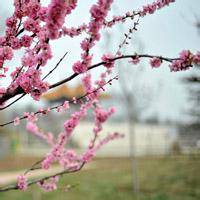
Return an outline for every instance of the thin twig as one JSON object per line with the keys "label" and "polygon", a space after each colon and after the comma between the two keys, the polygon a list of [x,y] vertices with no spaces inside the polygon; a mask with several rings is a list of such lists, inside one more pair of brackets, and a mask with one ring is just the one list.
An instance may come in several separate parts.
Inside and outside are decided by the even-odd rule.
{"label": "thin twig", "polygon": [[5,109],[9,107],[14,104],[21,99],[27,94],[25,93],[23,94],[15,100],[9,104],[3,107],[0,107],[0,111]]}
{"label": "thin twig", "polygon": [[68,53],[67,51],[55,66],[52,70],[51,70],[44,76],[42,80],[46,79],[60,64],[64,58],[65,58]]}
{"label": "thin twig", "polygon": [[[81,170],[85,164],[85,162],[83,162],[81,163],[79,168],[70,170],[71,169],[65,170],[64,170],[55,174],[43,177],[43,178],[36,179],[28,182],[27,185],[28,186],[30,186],[37,183],[42,182],[49,179],[53,177],[60,176],[65,175],[63,174],[74,173]],[[0,192],[4,192],[12,190],[17,190],[19,189],[17,185],[18,184],[13,184],[15,185],[11,185],[4,187],[0,188]]]}
{"label": "thin twig", "polygon": [[[118,76],[115,76],[115,77],[111,79],[101,86],[96,88],[96,89],[90,92],[85,93],[84,95],[76,99],[76,102],[78,102],[83,99],[90,95],[95,93],[101,89],[108,84],[109,84],[114,80],[118,78]],[[41,114],[46,114],[48,111],[49,110],[51,111],[56,109],[63,105],[63,103],[58,105],[57,105],[50,108],[51,109],[46,109],[42,111],[38,111],[34,113],[34,115]],[[13,124],[14,122],[14,120],[7,122],[3,124],[0,124],[0,127],[7,126],[5,125]],[[19,118],[20,121],[28,118],[26,117],[28,116],[24,116]],[[68,102],[70,103],[74,103],[74,99],[73,99]]]}

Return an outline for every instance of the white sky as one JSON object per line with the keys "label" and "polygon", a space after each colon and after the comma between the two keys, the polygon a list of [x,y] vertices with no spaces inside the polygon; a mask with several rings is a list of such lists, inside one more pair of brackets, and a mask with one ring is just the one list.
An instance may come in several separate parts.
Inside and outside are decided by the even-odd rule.
{"label": "white sky", "polygon": [[[146,17],[142,19],[138,28],[137,36],[144,46],[144,52],[150,54],[165,55],[169,57],[176,57],[178,53],[183,49],[190,49],[194,51],[199,50],[200,38],[194,26],[195,18],[194,16],[198,14],[200,6],[200,0],[177,0],[174,4],[157,12],[156,14]],[[150,115],[154,114],[159,116],[161,120],[168,120],[166,119],[175,120],[180,119],[181,115],[187,107],[187,103],[186,92],[183,85],[180,82],[181,77],[191,72],[171,73],[167,67],[163,67],[152,71],[149,66],[145,65],[146,71],[143,78],[145,84],[152,87],[154,91],[154,95],[151,108],[149,111]],[[54,44],[55,59],[50,62],[49,67],[59,59],[59,55],[63,55],[65,51],[69,51],[67,58],[62,64],[56,74],[50,78],[50,82],[52,83],[66,76],[70,73],[70,67],[73,62],[80,58],[80,53],[79,42],[83,39],[84,35],[76,39],[63,38],[58,42]],[[70,26],[75,26],[89,20],[88,10],[90,5],[96,2],[95,0],[79,1],[79,5],[77,10],[68,18],[67,25]],[[117,8],[119,15],[129,10],[131,11],[141,7],[142,5],[153,1],[141,0],[115,0],[113,7],[116,12]],[[12,8],[8,6],[12,1],[8,0],[3,4],[1,5],[0,14],[2,21],[7,15],[2,15],[3,8],[10,12]],[[117,46],[121,41],[117,39],[124,35],[115,29],[113,31],[113,37],[116,37],[115,41],[112,45]],[[100,56],[106,49],[102,50],[102,44],[99,44],[94,53],[97,57],[96,61],[98,61]],[[131,24],[131,22],[123,26],[125,31]],[[13,62],[16,66],[19,62],[18,58]],[[27,99],[23,102],[29,102]],[[49,1],[42,1],[46,3]],[[118,87],[116,85],[112,87]],[[114,10],[111,15],[114,13]]]}

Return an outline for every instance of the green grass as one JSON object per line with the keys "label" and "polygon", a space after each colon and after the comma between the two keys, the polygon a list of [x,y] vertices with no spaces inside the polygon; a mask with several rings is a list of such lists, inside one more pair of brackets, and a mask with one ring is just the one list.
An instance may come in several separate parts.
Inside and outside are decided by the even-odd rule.
{"label": "green grass", "polygon": [[[26,192],[16,191],[12,191],[4,193],[0,193],[0,200],[45,200],[86,200],[137,200],[135,199],[143,200],[200,200],[200,160],[198,157],[194,157],[178,156],[180,157],[150,158],[142,158],[138,159],[138,163],[140,186],[140,192],[137,198],[132,191],[132,185],[130,161],[127,159],[99,159],[95,161],[96,165],[94,169],[87,170],[74,174],[67,175],[62,178],[59,184],[59,189],[56,191],[48,193],[43,192],[36,186],[31,186]],[[65,188],[67,184],[77,185],[69,191],[65,193]]]}

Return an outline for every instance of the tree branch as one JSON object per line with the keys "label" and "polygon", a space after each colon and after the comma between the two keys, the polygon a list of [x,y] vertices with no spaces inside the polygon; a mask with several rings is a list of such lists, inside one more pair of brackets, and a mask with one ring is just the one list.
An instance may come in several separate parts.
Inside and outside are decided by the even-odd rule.
{"label": "tree branch", "polygon": [[[135,58],[136,56],[140,58],[150,58],[157,57],[161,59],[163,61],[170,62],[170,64],[173,60],[177,60],[180,58],[169,58],[160,56],[144,54],[134,54],[132,55],[124,55],[116,57],[112,59],[109,60],[111,61],[115,61],[125,59]],[[0,99],[0,104],[2,104],[6,101],[16,96],[17,95],[21,94],[25,94],[22,88],[20,87],[17,88],[17,89],[12,92],[9,92],[9,91],[4,94],[3,95]],[[76,77],[80,75],[81,74],[74,73],[68,77],[58,82],[51,85],[50,85],[49,89],[51,89],[59,86],[65,83],[70,81]],[[93,65],[89,67],[87,71],[89,71],[93,69],[103,65],[107,63],[105,62],[100,62],[98,63]],[[1,108],[0,110],[2,110]]]}
{"label": "tree branch", "polygon": [[[115,77],[111,79],[101,86],[96,88],[96,89],[90,92],[86,93],[82,96],[76,99],[76,102],[78,102],[83,99],[90,95],[95,93],[101,89],[108,84],[111,84],[112,81],[118,79],[118,76],[115,76]],[[0,127],[7,126],[5,125],[13,124],[14,122],[14,120],[7,122],[3,124],[0,124]],[[35,112],[34,115],[47,113],[48,112],[47,108],[46,110],[40,111]],[[63,105],[63,103],[58,105],[57,105],[50,108],[50,111],[54,110],[58,108]],[[19,118],[20,121],[28,118],[26,117],[28,116],[24,116]],[[68,102],[70,103],[74,103],[74,99],[73,99]]]}

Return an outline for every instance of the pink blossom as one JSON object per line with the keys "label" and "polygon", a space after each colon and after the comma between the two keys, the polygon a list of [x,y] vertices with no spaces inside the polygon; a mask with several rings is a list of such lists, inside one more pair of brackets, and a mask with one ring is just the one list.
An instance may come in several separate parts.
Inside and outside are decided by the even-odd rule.
{"label": "pink blossom", "polygon": [[58,176],[54,176],[56,177],[53,177],[48,180],[43,181],[39,181],[38,184],[44,191],[48,192],[53,191],[57,189],[57,182],[59,181],[59,177]]}
{"label": "pink blossom", "polygon": [[64,23],[65,17],[66,15],[71,13],[71,12],[76,6],[76,2],[78,2],[74,0],[69,2],[57,0],[52,0],[50,5],[48,6],[47,17],[47,27],[49,34],[49,38],[53,39],[57,39],[59,36],[59,30],[62,26]]}
{"label": "pink blossom", "polygon": [[87,71],[87,65],[81,62],[82,61],[76,61],[78,62],[74,63],[73,67],[72,67],[74,72],[78,74],[83,73]]}
{"label": "pink blossom", "polygon": [[33,19],[29,18],[22,24],[24,25],[24,29],[31,32],[35,33],[39,32],[39,28],[40,29],[38,21],[37,21]]}
{"label": "pink blossom", "polygon": [[169,66],[171,70],[172,71],[176,72],[177,71],[181,71],[189,69],[191,66],[192,68],[192,63],[194,58],[193,54],[188,50],[183,50],[181,53],[180,51],[179,58],[175,60],[173,60],[172,64],[169,65],[171,66]]}
{"label": "pink blossom", "polygon": [[140,10],[140,15],[143,16],[148,14],[152,14],[158,9],[160,9],[164,7],[169,5],[171,3],[175,2],[175,0],[157,0],[153,2],[153,3],[145,5],[145,7],[144,5],[141,11]]}
{"label": "pink blossom", "polygon": [[131,63],[135,65],[139,63],[140,61],[139,57],[137,55],[133,57],[132,58],[130,62]]}
{"label": "pink blossom", "polygon": [[114,59],[113,61],[114,57],[114,56],[110,54],[105,54],[107,55],[103,55],[101,59],[102,59],[103,62],[105,62],[104,66],[109,69],[113,68],[114,66]]}
{"label": "pink blossom", "polygon": [[88,26],[84,23],[76,28],[75,27],[69,28],[63,27],[62,29],[62,33],[63,35],[67,35],[71,37],[74,37],[79,35],[84,31],[86,31],[87,27]]}
{"label": "pink blossom", "polygon": [[31,39],[33,38],[27,35],[25,35],[21,37],[20,40],[21,45],[25,47],[29,47],[30,46],[33,39]]}
{"label": "pink blossom", "polygon": [[42,165],[42,169],[48,170],[53,162],[55,161],[55,159],[53,155],[49,153],[42,162],[41,167]]}
{"label": "pink blossom", "polygon": [[78,155],[77,155],[75,151],[70,149],[71,150],[67,150],[62,153],[64,154],[62,154],[60,159],[59,162],[65,169],[70,169],[68,168],[73,169],[71,168],[76,169],[80,166],[79,161],[80,160]]}
{"label": "pink blossom", "polygon": [[32,122],[28,122],[26,126],[26,130],[29,132],[33,134],[38,134],[39,130],[36,124]]}
{"label": "pink blossom", "polygon": [[115,111],[116,110],[112,107],[107,111],[102,108],[99,106],[97,106],[94,111],[95,119],[95,126],[93,130],[94,133],[96,134],[102,130],[102,123],[104,123]]}
{"label": "pink blossom", "polygon": [[103,146],[113,140],[118,139],[124,138],[124,134],[121,134],[116,132],[112,134],[109,134],[103,139],[98,143],[94,149],[96,152],[98,150]]}
{"label": "pink blossom", "polygon": [[30,93],[32,97],[36,100],[40,100],[39,99],[42,93],[46,92],[48,89],[48,83],[42,81],[40,77],[41,72],[40,71],[35,69],[34,67],[30,67],[25,73],[19,73],[21,74],[17,77],[16,82],[26,93]]}
{"label": "pink blossom", "polygon": [[29,17],[33,19],[35,19],[38,15],[38,13],[40,9],[40,3],[37,1],[33,0],[33,1],[26,2],[26,6],[24,7],[24,11],[28,17]]}
{"label": "pink blossom", "polygon": [[14,125],[16,126],[20,124],[20,118],[18,117],[17,116],[14,120]]}
{"label": "pink blossom", "polygon": [[194,55],[193,60],[194,64],[200,65],[200,52],[199,51]]}
{"label": "pink blossom", "polygon": [[68,101],[64,101],[63,105],[62,106],[64,109],[65,110],[69,109],[69,102]]}
{"label": "pink blossom", "polygon": [[3,96],[3,95],[6,91],[7,90],[3,87],[0,87],[0,97]]}
{"label": "pink blossom", "polygon": [[88,149],[82,156],[82,158],[83,162],[87,162],[91,161],[95,154],[94,150],[92,149]]}
{"label": "pink blossom", "polygon": [[17,178],[17,186],[20,190],[25,191],[26,190],[28,185],[27,182],[27,178],[23,175],[19,175]]}
{"label": "pink blossom", "polygon": [[17,21],[16,17],[13,16],[6,19],[6,26],[12,28],[14,26],[16,26]]}
{"label": "pink blossom", "polygon": [[151,64],[152,68],[156,68],[160,67],[160,66],[162,62],[162,60],[161,59],[157,57],[153,57],[150,61],[150,66]]}

